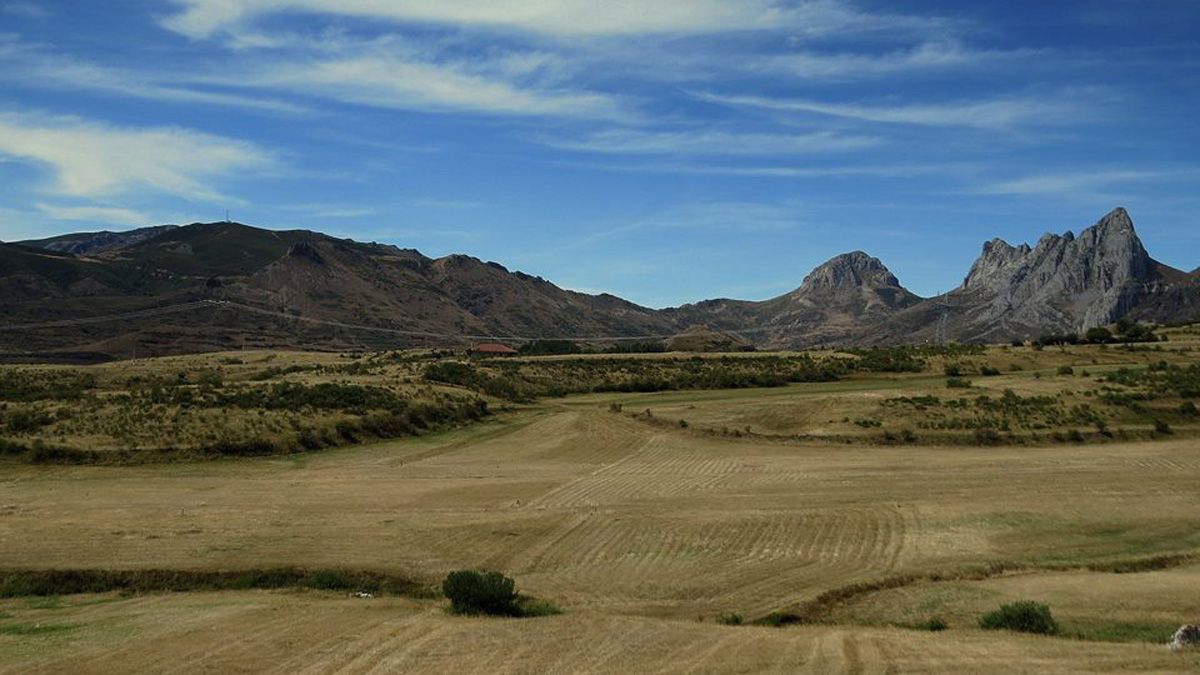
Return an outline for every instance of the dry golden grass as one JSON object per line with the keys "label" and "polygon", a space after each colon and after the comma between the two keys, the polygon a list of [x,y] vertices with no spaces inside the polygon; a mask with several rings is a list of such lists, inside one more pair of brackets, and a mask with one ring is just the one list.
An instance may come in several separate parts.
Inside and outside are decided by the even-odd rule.
{"label": "dry golden grass", "polygon": [[[1047,601],[1066,624],[1099,633],[1105,621],[1167,626],[1200,620],[1192,592],[1200,578],[1197,566],[1121,575],[1050,568],[1200,551],[1195,515],[1200,452],[1187,436],[1146,442],[980,448],[811,443],[717,436],[609,412],[609,402],[708,423],[808,428],[865,398],[920,391],[935,379],[929,373],[764,390],[580,396],[531,406],[473,426],[438,435],[278,458],[141,466],[45,467],[0,463],[0,567],[233,569],[280,565],[356,567],[392,571],[433,583],[456,568],[497,568],[515,577],[521,590],[560,605],[565,615],[522,620],[449,617],[439,601],[390,598],[362,600],[316,591],[231,592],[0,600],[0,672],[859,672],[1183,672],[1200,667],[1197,654],[1174,654],[1140,636],[1118,643],[983,632],[972,627],[977,614],[1012,598]],[[918,583],[855,598],[832,612],[835,624],[777,628],[718,625],[724,612],[751,618],[801,605],[828,590],[903,575],[954,571],[998,561],[1022,563],[1033,571],[977,581]],[[951,622],[951,630],[934,634],[890,625],[914,623],[936,612]],[[1005,375],[1011,387],[1043,387],[1047,379]]]}

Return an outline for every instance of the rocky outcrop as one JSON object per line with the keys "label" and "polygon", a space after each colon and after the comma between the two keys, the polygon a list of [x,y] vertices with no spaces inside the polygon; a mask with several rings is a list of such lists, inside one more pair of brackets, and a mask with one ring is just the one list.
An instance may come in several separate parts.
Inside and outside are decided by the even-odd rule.
{"label": "rocky outcrop", "polygon": [[982,311],[972,320],[978,324],[992,324],[1028,328],[1046,328],[1078,330],[1109,323],[1126,314],[1142,299],[1158,290],[1163,282],[1157,263],[1147,254],[1126,211],[1118,208],[1076,236],[1069,232],[1059,235],[1047,234],[1033,247],[1023,245],[1014,247],[999,239],[988,242],[958,291],[959,296],[981,306]]}
{"label": "rocky outcrop", "polygon": [[1175,633],[1169,646],[1174,651],[1180,651],[1186,649],[1200,649],[1200,625],[1187,624],[1180,627]]}
{"label": "rocky outcrop", "polygon": [[913,304],[919,299],[901,286],[899,281],[880,260],[861,251],[855,251],[834,257],[816,268],[804,279],[802,285],[788,296],[794,300],[817,303],[863,313],[884,312]]}

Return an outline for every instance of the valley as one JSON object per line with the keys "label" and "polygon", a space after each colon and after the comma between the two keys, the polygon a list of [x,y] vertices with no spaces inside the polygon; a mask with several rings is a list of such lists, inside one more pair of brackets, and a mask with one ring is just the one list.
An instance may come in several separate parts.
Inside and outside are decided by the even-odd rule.
{"label": "valley", "polygon": [[[1200,611],[1188,592],[1200,570],[1200,544],[1194,527],[1200,423],[1183,410],[1196,394],[1171,390],[1192,365],[1200,334],[1182,327],[1161,330],[1170,340],[1150,346],[987,347],[906,352],[921,368],[901,373],[840,367],[835,380],[686,389],[670,365],[750,377],[760,361],[774,370],[882,357],[837,353],[580,355],[471,360],[452,354],[242,352],[126,361],[96,366],[6,366],[5,372],[41,373],[61,398],[6,402],[6,409],[83,407],[159,377],[160,400],[142,414],[126,404],[120,424],[147,452],[124,454],[115,435],[110,456],[88,459],[10,455],[0,461],[0,588],[26,570],[229,571],[291,567],[372,571],[434,588],[451,569],[498,569],[515,578],[521,592],[555,603],[563,614],[525,620],[453,616],[436,591],[356,598],[346,591],[309,588],[29,595],[0,598],[0,672],[202,669],[272,671],[641,672],[661,670],[815,672],[1011,672],[1015,664],[1042,672],[1183,672],[1200,666],[1194,652],[1172,653],[1164,646],[1174,628]],[[362,438],[312,450],[280,444],[260,458],[182,452],[210,441],[195,423],[171,427],[182,399],[195,416],[238,389],[274,389],[289,382],[310,393],[322,385],[374,387],[419,401],[483,400],[487,416],[397,439]],[[921,428],[934,410],[975,419],[980,396],[1091,403],[1106,419],[1107,435],[1074,419],[1014,418],[1008,431],[976,442],[973,430]],[[980,630],[979,614],[1015,598],[1048,602],[1062,627],[1060,637]],[[284,412],[226,405],[224,428],[272,439],[296,431]],[[315,431],[374,414],[366,407],[321,408],[310,400],[290,410]],[[71,416],[10,438],[47,445],[80,443]],[[588,393],[500,397],[486,391],[507,372],[513,386],[590,386]],[[429,380],[430,366],[453,362],[473,370],[465,385]],[[1104,389],[1143,394],[1141,413],[1094,399]],[[79,399],[61,384],[78,371],[94,377]],[[653,372],[662,391],[618,391]],[[971,382],[967,390],[946,387],[950,366]],[[174,437],[179,454],[163,454],[156,434]],[[966,411],[931,402],[968,399]],[[948,627],[936,633],[921,627],[935,617]],[[103,440],[91,435],[87,446],[105,453]]]}

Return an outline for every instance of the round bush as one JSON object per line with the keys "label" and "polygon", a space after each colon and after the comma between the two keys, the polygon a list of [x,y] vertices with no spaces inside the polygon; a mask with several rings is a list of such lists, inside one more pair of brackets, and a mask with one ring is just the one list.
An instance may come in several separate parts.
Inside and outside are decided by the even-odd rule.
{"label": "round bush", "polygon": [[454,612],[464,614],[482,614],[514,616],[520,613],[516,603],[518,597],[513,580],[498,572],[488,571],[461,570],[450,573],[442,584],[443,593],[450,601]]}
{"label": "round bush", "polygon": [[1004,630],[1049,635],[1057,634],[1059,628],[1052,616],[1050,609],[1047,605],[1033,601],[1020,601],[1004,605],[984,615],[980,620],[979,624],[981,628],[992,630]]}

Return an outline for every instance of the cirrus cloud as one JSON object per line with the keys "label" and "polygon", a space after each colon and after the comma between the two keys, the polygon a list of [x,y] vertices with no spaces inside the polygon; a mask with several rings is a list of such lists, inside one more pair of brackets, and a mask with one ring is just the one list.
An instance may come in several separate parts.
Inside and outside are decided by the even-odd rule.
{"label": "cirrus cloud", "polygon": [[64,196],[92,198],[148,191],[199,201],[230,201],[213,186],[213,180],[238,172],[266,167],[274,162],[270,154],[251,143],[177,127],[118,127],[74,117],[49,117],[26,114],[0,113],[0,155],[33,163],[50,170],[54,178],[47,191]]}
{"label": "cirrus cloud", "polygon": [[645,0],[540,0],[534,3],[527,0],[174,0],[182,9],[164,21],[165,27],[198,40],[237,27],[261,16],[284,13],[327,14],[398,22],[469,26],[560,36],[623,36],[660,33],[706,33],[785,28],[801,33],[824,33],[836,30],[884,29],[894,30],[944,24],[941,20],[902,16],[886,16],[859,11],[841,0],[809,0],[801,2],[782,2],[778,0],[689,0],[685,2]]}

